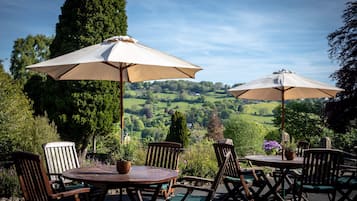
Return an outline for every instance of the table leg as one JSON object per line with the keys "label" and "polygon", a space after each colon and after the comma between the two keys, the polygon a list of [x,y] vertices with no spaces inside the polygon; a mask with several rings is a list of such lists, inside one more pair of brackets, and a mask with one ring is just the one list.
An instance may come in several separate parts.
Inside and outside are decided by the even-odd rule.
{"label": "table leg", "polygon": [[[267,182],[267,187],[268,185],[269,191],[265,194],[262,196],[263,200],[267,199],[270,195],[274,195],[277,201],[278,200],[284,201],[285,196],[284,187],[284,181],[287,175],[288,171],[288,169],[280,169],[281,173],[281,177],[279,177],[276,181],[274,185],[270,184],[272,183]],[[283,195],[280,195],[279,192],[280,187],[282,187],[283,193]]]}
{"label": "table leg", "polygon": [[156,201],[159,193],[162,187],[162,184],[158,184],[156,189],[153,195],[151,200],[154,201]]}

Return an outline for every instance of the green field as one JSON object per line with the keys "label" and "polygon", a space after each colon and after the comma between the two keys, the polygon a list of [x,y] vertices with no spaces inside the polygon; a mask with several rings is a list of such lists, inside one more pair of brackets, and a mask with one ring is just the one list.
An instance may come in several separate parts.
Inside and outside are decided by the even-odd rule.
{"label": "green field", "polygon": [[[263,102],[261,101],[253,101],[250,103],[242,103],[243,111],[239,112],[239,115],[248,121],[256,122],[264,125],[270,128],[275,128],[272,122],[273,118],[273,110],[281,104],[276,101]],[[198,108],[202,106],[202,103],[198,103],[192,104],[191,103],[182,101],[178,102],[172,101],[177,98],[177,94],[169,93],[154,93],[155,103],[152,103],[154,118],[157,116],[163,115],[165,109],[171,109],[180,111],[184,112],[188,110],[193,107]],[[224,94],[211,92],[204,95],[205,101],[214,103],[215,102],[225,100],[235,100],[235,97],[230,97],[226,94]],[[146,100],[137,98],[124,98],[124,107],[132,109],[136,107],[136,109],[142,108],[145,104]],[[193,100],[197,99],[197,95],[190,95],[187,100]]]}

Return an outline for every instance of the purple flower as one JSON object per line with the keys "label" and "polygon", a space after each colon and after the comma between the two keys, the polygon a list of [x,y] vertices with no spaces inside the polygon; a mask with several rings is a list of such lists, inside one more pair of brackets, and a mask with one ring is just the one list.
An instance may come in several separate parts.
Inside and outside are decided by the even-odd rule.
{"label": "purple flower", "polygon": [[276,141],[272,140],[270,141],[264,140],[263,147],[264,150],[267,151],[279,151],[277,150],[281,149],[281,145]]}

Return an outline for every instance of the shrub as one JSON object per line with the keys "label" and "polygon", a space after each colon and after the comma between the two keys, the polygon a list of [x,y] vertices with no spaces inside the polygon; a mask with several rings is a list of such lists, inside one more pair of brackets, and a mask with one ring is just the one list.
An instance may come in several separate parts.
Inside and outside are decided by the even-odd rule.
{"label": "shrub", "polygon": [[218,167],[213,147],[213,141],[205,139],[190,146],[184,152],[180,158],[179,168],[181,172],[181,175],[199,176],[200,177],[214,178],[218,170]]}
{"label": "shrub", "polygon": [[261,124],[247,121],[238,116],[236,116],[224,122],[225,131],[224,129],[224,137],[232,139],[238,155],[242,156],[253,153],[264,153],[262,146],[266,130]]}
{"label": "shrub", "polygon": [[8,169],[0,167],[0,197],[8,197],[6,198],[13,197],[19,197],[21,193],[21,192],[18,179],[16,173],[15,167],[13,166],[9,168]]}
{"label": "shrub", "polygon": [[345,133],[336,133],[332,139],[333,147],[339,149],[352,153],[353,153],[353,147],[357,145],[357,129],[351,129],[349,132]]}

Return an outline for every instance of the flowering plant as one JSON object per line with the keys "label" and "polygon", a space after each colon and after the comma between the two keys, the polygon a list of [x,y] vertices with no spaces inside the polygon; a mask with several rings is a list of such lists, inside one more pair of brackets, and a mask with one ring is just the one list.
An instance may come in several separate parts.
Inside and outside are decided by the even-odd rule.
{"label": "flowering plant", "polygon": [[263,148],[268,155],[276,154],[279,150],[280,148],[281,150],[281,146],[277,141],[271,140],[272,141],[265,140],[264,139]]}

